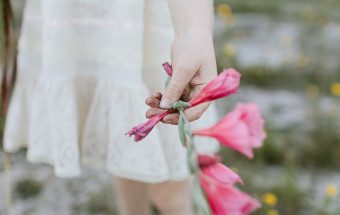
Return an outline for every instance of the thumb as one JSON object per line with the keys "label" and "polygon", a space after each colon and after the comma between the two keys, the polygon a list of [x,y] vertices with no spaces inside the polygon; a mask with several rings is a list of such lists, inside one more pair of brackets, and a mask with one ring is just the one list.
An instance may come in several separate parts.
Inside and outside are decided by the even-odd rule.
{"label": "thumb", "polygon": [[166,88],[161,100],[160,105],[161,108],[170,108],[174,102],[178,100],[182,95],[186,87],[192,78],[191,74],[193,73],[187,70],[179,70],[175,68],[173,70],[173,74],[169,84],[168,84],[167,88]]}

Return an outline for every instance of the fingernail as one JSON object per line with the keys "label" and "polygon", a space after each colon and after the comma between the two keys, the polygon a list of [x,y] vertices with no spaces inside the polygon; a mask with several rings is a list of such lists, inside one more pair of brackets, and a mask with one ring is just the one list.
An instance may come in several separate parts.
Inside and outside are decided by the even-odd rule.
{"label": "fingernail", "polygon": [[171,100],[170,100],[166,98],[162,98],[161,102],[160,103],[160,107],[163,108],[170,108],[172,104]]}

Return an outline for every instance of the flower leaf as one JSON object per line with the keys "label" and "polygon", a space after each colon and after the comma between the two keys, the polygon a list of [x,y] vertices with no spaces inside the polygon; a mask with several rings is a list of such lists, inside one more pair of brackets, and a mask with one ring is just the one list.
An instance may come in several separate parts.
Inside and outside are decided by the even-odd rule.
{"label": "flower leaf", "polygon": [[192,105],[186,102],[180,100],[176,102],[175,102],[172,107],[173,109],[177,109],[191,107]]}

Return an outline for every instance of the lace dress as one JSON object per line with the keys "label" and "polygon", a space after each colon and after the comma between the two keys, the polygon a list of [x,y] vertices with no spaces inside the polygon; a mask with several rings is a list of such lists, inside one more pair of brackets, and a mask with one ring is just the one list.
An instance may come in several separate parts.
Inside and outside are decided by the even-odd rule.
{"label": "lace dress", "polygon": [[[103,168],[115,175],[125,178],[154,183],[169,180],[180,180],[188,176],[185,150],[180,144],[176,126],[168,125],[159,125],[142,141],[137,143],[124,134],[134,126],[145,121],[145,112],[147,108],[143,101],[153,92],[163,91],[166,75],[161,66],[164,61],[170,61],[170,47],[174,36],[166,0],[26,0],[21,36],[19,41],[18,74],[14,91],[9,107],[4,136],[5,151],[14,152],[23,147],[27,147],[27,159],[31,162],[47,163],[53,165],[55,173],[58,177],[74,177],[80,174],[82,165],[98,168]],[[215,153],[218,149],[218,144],[201,138],[198,143],[199,151],[203,153]],[[212,106],[199,121],[194,123],[194,127],[204,127],[215,123],[215,118]]]}

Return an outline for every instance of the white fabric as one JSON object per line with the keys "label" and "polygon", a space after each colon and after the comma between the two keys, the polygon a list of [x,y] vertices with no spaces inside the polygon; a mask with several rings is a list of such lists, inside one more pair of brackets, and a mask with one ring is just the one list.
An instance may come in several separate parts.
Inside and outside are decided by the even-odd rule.
{"label": "white fabric", "polygon": [[[55,174],[60,177],[74,177],[80,174],[82,165],[107,169],[111,173],[125,178],[148,182],[161,182],[167,180],[181,180],[188,176],[185,152],[179,141],[176,126],[166,125],[159,125],[142,141],[137,143],[124,134],[135,125],[146,121],[145,114],[147,107],[144,103],[146,97],[157,91],[163,91],[166,75],[161,66],[163,62],[170,60],[170,47],[174,36],[166,0],[27,0],[19,45],[18,68],[18,77],[8,112],[4,138],[5,151],[14,152],[23,147],[28,147],[27,157],[29,161],[49,163],[55,167]],[[215,122],[214,109],[210,108],[202,119],[192,124],[205,127]],[[200,153],[215,153],[218,149],[218,143],[210,141],[198,144]]]}

